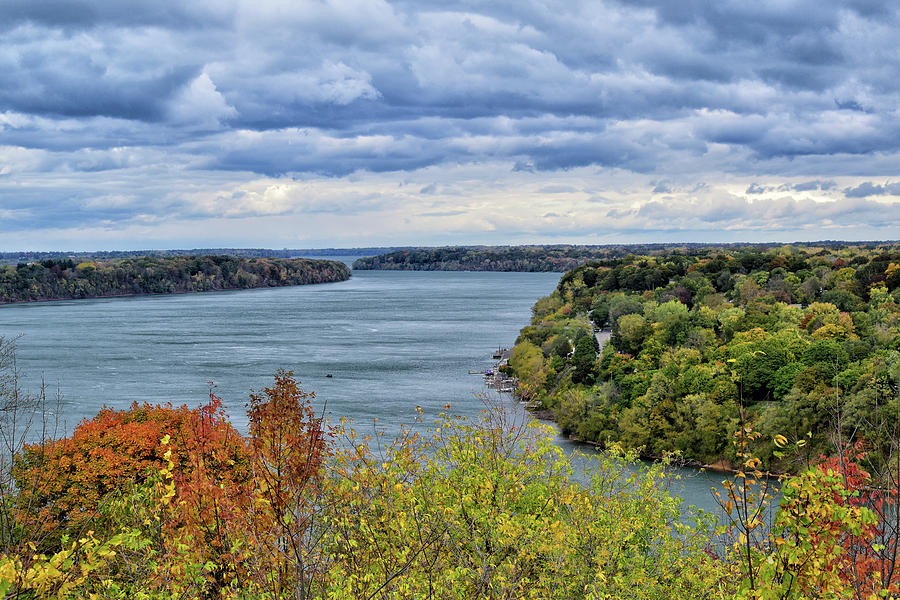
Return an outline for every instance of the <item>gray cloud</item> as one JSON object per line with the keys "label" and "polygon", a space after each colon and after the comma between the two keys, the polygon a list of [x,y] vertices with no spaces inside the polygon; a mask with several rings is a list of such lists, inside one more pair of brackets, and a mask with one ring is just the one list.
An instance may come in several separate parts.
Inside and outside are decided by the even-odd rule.
{"label": "gray cloud", "polygon": [[828,181],[816,180],[797,184],[790,186],[790,189],[797,191],[828,190],[835,188],[837,184],[833,181]]}
{"label": "gray cloud", "polygon": [[812,191],[827,191],[833,189],[837,186],[836,182],[829,180],[813,180],[804,182],[792,184],[784,184],[777,186],[763,186],[756,183],[751,184],[744,192],[749,195],[756,195],[774,191],[786,192],[793,191],[799,192]]}
{"label": "gray cloud", "polygon": [[225,24],[233,15],[233,9],[226,4],[161,2],[150,0],[133,0],[127,3],[111,2],[100,0],[43,0],[39,3],[28,0],[8,0],[4,2],[2,22],[8,29],[24,23],[77,30],[107,25],[128,26],[154,26],[177,29],[195,29]]}
{"label": "gray cloud", "polygon": [[895,195],[900,196],[900,183],[895,183],[875,184],[867,181],[861,183],[854,187],[848,188],[844,190],[844,194],[849,198],[863,198],[878,195]]}
{"label": "gray cloud", "polygon": [[760,194],[767,192],[769,189],[756,183],[752,183],[747,189],[745,193],[749,195],[753,195]]}

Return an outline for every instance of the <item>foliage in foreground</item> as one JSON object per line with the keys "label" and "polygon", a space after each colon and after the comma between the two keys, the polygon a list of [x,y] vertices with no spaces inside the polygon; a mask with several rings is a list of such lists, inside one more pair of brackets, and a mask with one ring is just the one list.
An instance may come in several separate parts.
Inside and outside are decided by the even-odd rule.
{"label": "foliage in foreground", "polygon": [[[22,484],[44,474],[47,483],[6,497],[27,500],[15,515],[21,534],[6,546],[0,566],[0,589],[14,597],[71,597],[348,598],[532,598],[713,597],[722,577],[706,551],[712,531],[707,521],[684,525],[679,504],[666,491],[664,465],[636,469],[633,456],[615,455],[591,458],[592,481],[584,485],[571,481],[571,465],[540,425],[512,421],[503,411],[488,410],[475,422],[443,415],[427,436],[410,430],[384,449],[340,424],[332,431],[313,414],[307,397],[287,373],[279,373],[273,387],[251,397],[251,435],[238,439],[214,402],[197,410],[137,406],[83,423],[71,438],[25,449],[17,476]],[[118,471],[116,492],[101,492],[94,456],[117,456],[116,464],[127,463],[135,438],[162,433],[150,460],[146,452]],[[86,497],[78,520],[62,516],[74,501],[72,480],[96,483],[78,488]],[[107,436],[85,435],[108,426]],[[132,467],[154,464],[138,476]],[[28,518],[39,514],[41,530]],[[58,535],[40,535],[51,526]],[[139,421],[144,427],[121,427]]]}
{"label": "foliage in foreground", "polygon": [[751,447],[756,435],[749,427],[734,441],[744,469],[721,495],[728,520],[717,530],[707,515],[688,513],[667,491],[666,462],[644,465],[617,447],[602,455],[578,456],[590,478],[584,483],[573,477],[573,462],[551,443],[551,432],[528,419],[491,407],[474,421],[444,414],[428,429],[420,420],[389,444],[380,436],[360,436],[345,421],[330,427],[312,410],[312,396],[302,392],[289,372],[278,372],[272,387],[250,396],[250,434],[238,435],[214,398],[198,409],[137,406],[125,411],[106,411],[78,427],[71,437],[24,446],[3,485],[0,560],[0,598],[254,598],[450,598],[825,599],[886,597],[898,581],[883,570],[898,564],[882,546],[897,539],[876,537],[884,522],[871,507],[866,474],[857,467],[858,453],[812,468],[787,482],[773,529],[759,527],[770,498]]}

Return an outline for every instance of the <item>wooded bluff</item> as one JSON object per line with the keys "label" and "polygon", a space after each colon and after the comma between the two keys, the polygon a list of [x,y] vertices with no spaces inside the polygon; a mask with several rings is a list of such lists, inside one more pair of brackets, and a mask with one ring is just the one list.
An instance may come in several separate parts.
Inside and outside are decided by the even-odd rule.
{"label": "wooded bluff", "polygon": [[[509,364],[520,380],[519,395],[539,408],[551,411],[566,434],[602,445],[617,442],[651,457],[678,450],[687,459],[703,464],[737,465],[740,461],[732,442],[734,433],[746,425],[763,434],[757,454],[770,469],[797,471],[823,454],[833,455],[835,439],[867,444],[871,469],[885,469],[899,427],[897,393],[900,379],[900,254],[897,247],[820,247],[782,246],[763,250],[756,248],[712,248],[593,261],[564,274],[555,292],[534,304],[532,324],[522,329]],[[774,440],[779,434],[803,445],[801,456],[781,455]],[[606,329],[609,339],[600,352],[595,330]]]}
{"label": "wooded bluff", "polygon": [[[748,251],[764,252],[782,245],[766,244],[650,243],[646,244],[568,245],[467,246],[458,246],[403,248],[373,256],[367,256],[357,259],[352,268],[360,270],[485,271],[560,272],[569,271],[591,260],[605,261],[634,256],[654,257],[669,254],[696,255],[700,256],[719,251],[741,252]],[[885,244],[866,242],[820,242],[819,247],[834,250],[853,248],[862,250],[885,247]]]}
{"label": "wooded bluff", "polygon": [[72,259],[50,259],[0,268],[0,303],[149,294],[161,294],[298,285],[342,281],[351,277],[350,269],[343,263],[335,261],[302,259],[253,258],[217,255],[202,256],[142,257],[103,261],[87,261],[76,264]]}

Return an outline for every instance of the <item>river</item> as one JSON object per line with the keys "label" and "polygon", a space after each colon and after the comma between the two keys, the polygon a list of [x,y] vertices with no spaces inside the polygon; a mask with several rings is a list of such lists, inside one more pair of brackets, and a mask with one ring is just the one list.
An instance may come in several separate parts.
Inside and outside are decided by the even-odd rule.
{"label": "river", "polygon": [[[57,385],[62,395],[62,417],[69,431],[82,419],[94,416],[103,405],[123,409],[135,401],[195,406],[205,401],[212,381],[235,426],[246,429],[245,405],[249,391],[267,386],[278,368],[292,369],[305,391],[315,391],[319,407],[326,403],[328,415],[352,417],[358,430],[382,429],[390,437],[414,419],[417,405],[433,418],[449,403],[453,414],[475,416],[482,410],[483,381],[467,372],[489,368],[493,349],[512,345],[520,328],[529,322],[532,303],[554,290],[559,273],[516,273],[355,271],[349,281],[331,284],[192,294],[49,302],[0,306],[0,336],[19,337],[17,358],[26,388],[36,390],[42,378],[55,396]],[[672,490],[690,503],[713,511],[710,486],[723,477],[682,468]],[[556,442],[567,451],[593,449],[559,438]]]}

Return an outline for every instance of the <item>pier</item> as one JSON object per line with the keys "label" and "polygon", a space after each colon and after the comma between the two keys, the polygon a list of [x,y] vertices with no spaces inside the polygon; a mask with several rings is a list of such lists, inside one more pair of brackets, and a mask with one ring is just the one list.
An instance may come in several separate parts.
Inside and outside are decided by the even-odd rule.
{"label": "pier", "polygon": [[[512,353],[512,349],[499,347],[492,355],[492,359],[496,361],[493,368],[482,372],[486,387],[497,390],[502,393],[515,393],[518,386],[518,378],[509,376],[503,371],[503,367],[507,366]],[[469,371],[470,375],[477,372]]]}

